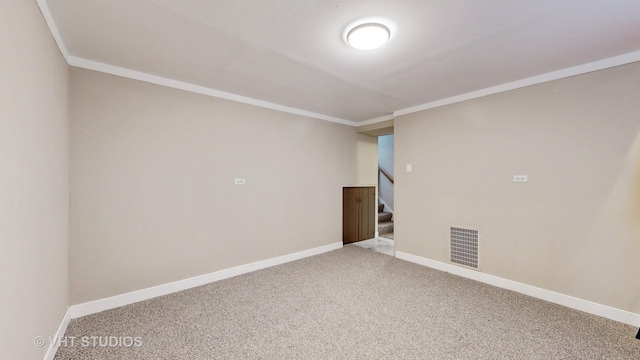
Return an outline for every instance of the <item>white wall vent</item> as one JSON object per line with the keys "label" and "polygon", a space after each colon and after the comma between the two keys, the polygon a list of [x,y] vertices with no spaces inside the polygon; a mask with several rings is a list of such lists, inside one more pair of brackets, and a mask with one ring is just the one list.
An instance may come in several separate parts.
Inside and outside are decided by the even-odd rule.
{"label": "white wall vent", "polygon": [[476,230],[466,229],[454,227],[450,227],[450,244],[451,262],[454,263],[459,264],[473,268],[478,268],[478,231]]}

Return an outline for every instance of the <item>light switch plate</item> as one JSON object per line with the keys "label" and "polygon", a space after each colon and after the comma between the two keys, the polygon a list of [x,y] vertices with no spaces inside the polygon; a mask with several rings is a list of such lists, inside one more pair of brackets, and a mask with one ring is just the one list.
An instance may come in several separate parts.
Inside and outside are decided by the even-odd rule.
{"label": "light switch plate", "polygon": [[406,172],[408,173],[412,172],[412,164],[406,164]]}
{"label": "light switch plate", "polygon": [[238,185],[244,185],[245,183],[245,179],[243,178],[236,178],[235,180],[235,184]]}

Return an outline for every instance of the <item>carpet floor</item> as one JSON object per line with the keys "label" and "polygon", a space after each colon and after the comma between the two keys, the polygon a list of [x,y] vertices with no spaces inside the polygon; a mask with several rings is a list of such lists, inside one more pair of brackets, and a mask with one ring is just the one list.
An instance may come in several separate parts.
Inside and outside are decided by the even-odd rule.
{"label": "carpet floor", "polygon": [[[60,346],[55,360],[81,359],[514,359],[640,359],[640,340],[634,339],[637,328],[424,267],[355,246],[346,246],[338,250],[96,314],[72,320],[67,329],[66,338],[75,337],[75,345]],[[116,339],[108,345],[108,337]]]}

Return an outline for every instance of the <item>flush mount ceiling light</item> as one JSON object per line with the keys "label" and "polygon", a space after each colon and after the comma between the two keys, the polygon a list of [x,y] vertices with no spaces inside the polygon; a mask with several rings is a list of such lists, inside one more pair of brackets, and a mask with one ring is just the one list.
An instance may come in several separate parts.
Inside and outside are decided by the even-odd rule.
{"label": "flush mount ceiling light", "polygon": [[348,44],[356,49],[365,50],[371,50],[379,47],[385,44],[390,39],[390,31],[388,27],[379,23],[364,23],[353,28],[347,33],[346,38]]}

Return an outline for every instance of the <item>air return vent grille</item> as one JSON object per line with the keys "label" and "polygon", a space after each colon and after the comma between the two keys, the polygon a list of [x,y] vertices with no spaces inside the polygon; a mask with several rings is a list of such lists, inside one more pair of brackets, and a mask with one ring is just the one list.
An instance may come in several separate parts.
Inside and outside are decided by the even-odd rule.
{"label": "air return vent grille", "polygon": [[478,268],[478,231],[476,230],[466,229],[454,227],[450,227],[450,242],[451,262],[474,268]]}

